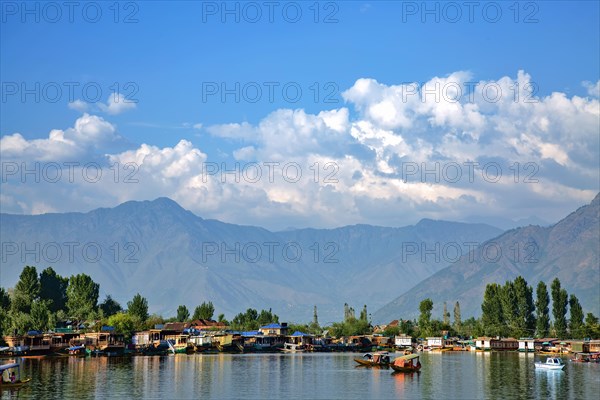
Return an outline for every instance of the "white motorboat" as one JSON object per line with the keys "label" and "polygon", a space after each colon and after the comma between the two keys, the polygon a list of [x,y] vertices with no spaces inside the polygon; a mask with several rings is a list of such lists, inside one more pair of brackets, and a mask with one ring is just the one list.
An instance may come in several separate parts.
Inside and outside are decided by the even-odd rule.
{"label": "white motorboat", "polygon": [[535,368],[537,369],[558,370],[562,370],[565,366],[561,358],[550,357],[548,358],[547,358],[545,363],[540,362],[536,362],[535,364]]}

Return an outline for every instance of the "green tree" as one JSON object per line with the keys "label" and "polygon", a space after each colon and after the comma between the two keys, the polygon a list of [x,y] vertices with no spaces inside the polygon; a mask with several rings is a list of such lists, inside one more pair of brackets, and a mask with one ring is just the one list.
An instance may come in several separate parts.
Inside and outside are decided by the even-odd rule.
{"label": "green tree", "polygon": [[40,298],[46,301],[50,312],[55,313],[60,310],[65,309],[67,300],[67,290],[69,279],[59,275],[54,271],[52,267],[48,267],[40,273]]}
{"label": "green tree", "polygon": [[482,327],[485,335],[496,335],[503,329],[505,322],[501,297],[502,287],[496,283],[492,283],[487,285],[486,286],[483,302],[481,306],[482,310],[482,315],[481,319]]}
{"label": "green tree", "polygon": [[581,339],[585,337],[584,313],[582,308],[578,299],[575,295],[571,294],[569,300],[570,318],[569,322],[569,326],[570,336],[573,338]]}
{"label": "green tree", "polygon": [[257,321],[260,327],[268,324],[271,323],[278,323],[279,321],[279,317],[273,313],[271,309],[267,310],[261,310],[257,318]]}
{"label": "green tree", "polygon": [[449,325],[450,323],[450,314],[447,309],[447,304],[445,301],[443,304],[443,321],[444,325]]}
{"label": "green tree", "polygon": [[118,313],[122,311],[122,308],[120,304],[116,301],[109,295],[107,295],[105,299],[99,306],[100,310],[102,310],[104,317],[109,317]]}
{"label": "green tree", "polygon": [[48,329],[49,317],[50,312],[46,302],[38,299],[33,302],[31,306],[30,317],[30,328],[37,330],[44,331]]}
{"label": "green tree", "polygon": [[419,336],[427,336],[430,332],[430,328],[431,313],[433,308],[433,304],[432,299],[428,298],[421,301],[419,305],[419,309],[420,313],[418,321],[419,329]]}
{"label": "green tree", "polygon": [[313,320],[312,324],[315,326],[319,326],[317,311],[317,307],[315,304],[313,312]]}
{"label": "green tree", "polygon": [[585,320],[585,336],[589,338],[596,339],[600,339],[600,328],[599,319],[592,313],[587,313]]}
{"label": "green tree", "polygon": [[538,284],[536,291],[536,301],[535,305],[536,315],[536,335],[540,338],[544,338],[548,336],[549,332],[550,325],[549,310],[549,297],[547,288],[546,284],[542,280]]}
{"label": "green tree", "polygon": [[368,316],[367,307],[368,306],[364,305],[362,310],[361,311],[360,316],[360,320],[364,321],[368,321]]}
{"label": "green tree", "polygon": [[456,301],[453,312],[454,314],[454,328],[459,334],[461,331],[461,319],[460,302]]}
{"label": "green tree", "polygon": [[532,287],[528,285],[526,281],[522,276],[518,276],[514,281],[514,285],[513,285],[516,297],[517,313],[514,323],[513,330],[514,337],[529,337],[534,333],[535,329],[534,303],[533,300],[533,291]]}
{"label": "green tree", "polygon": [[118,312],[108,318],[108,325],[114,326],[116,331],[125,335],[126,339],[130,340],[134,331],[139,327],[141,322],[138,317],[130,314],[122,312]]}
{"label": "green tree", "polygon": [[194,320],[198,319],[202,319],[211,320],[213,317],[215,309],[214,308],[213,304],[210,300],[209,302],[204,302],[200,305],[195,308],[194,313],[192,319]]}
{"label": "green tree", "polygon": [[551,285],[552,307],[553,317],[554,319],[553,326],[558,338],[565,338],[567,333],[567,327],[566,316],[568,301],[568,295],[565,289],[561,289],[560,279],[555,278]]}
{"label": "green tree", "polygon": [[143,297],[138,293],[137,293],[130,302],[127,303],[128,308],[127,313],[133,316],[138,318],[142,323],[146,321],[149,317],[148,310],[148,304],[147,299]]}
{"label": "green tree", "polygon": [[177,310],[177,319],[179,322],[183,322],[189,319],[190,314],[186,306],[184,305],[180,305]]}
{"label": "green tree", "polygon": [[225,319],[225,315],[222,313],[218,315],[217,320],[218,322],[223,323],[226,325],[229,325],[229,322]]}
{"label": "green tree", "polygon": [[504,336],[518,336],[516,332],[518,325],[518,309],[516,293],[514,283],[510,281],[506,281],[500,292],[500,295],[503,313],[503,318],[506,324],[506,325],[498,327],[497,334]]}
{"label": "green tree", "polygon": [[79,274],[70,277],[67,289],[67,307],[70,317],[80,322],[93,316],[97,309],[97,303],[99,295],[99,285],[93,281],[91,277],[85,274]]}
{"label": "green tree", "polygon": [[11,303],[10,297],[4,288],[0,287],[0,342],[2,341],[2,337],[7,333],[10,327],[10,316],[9,312]]}
{"label": "green tree", "polygon": [[20,275],[20,277],[14,289],[13,298],[11,303],[13,313],[21,312],[28,313],[30,312],[32,303],[39,298],[40,292],[40,284],[36,268],[33,266],[25,266]]}

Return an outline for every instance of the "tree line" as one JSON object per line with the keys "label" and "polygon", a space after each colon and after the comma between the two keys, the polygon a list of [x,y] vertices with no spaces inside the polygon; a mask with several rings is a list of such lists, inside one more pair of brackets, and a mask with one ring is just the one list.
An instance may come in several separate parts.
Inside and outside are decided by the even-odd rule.
{"label": "tree line", "polygon": [[[99,304],[99,284],[93,281],[91,277],[83,273],[64,278],[56,273],[51,266],[38,273],[35,266],[25,266],[14,288],[6,290],[0,286],[0,338],[7,334],[22,334],[32,330],[42,331],[64,326],[67,321],[72,327],[79,327],[82,323],[91,321],[89,328],[98,330],[102,325],[114,326],[116,330],[129,336],[135,331],[147,329],[166,322],[183,321],[188,320],[190,315],[185,306],[179,306],[176,317],[166,319],[158,315],[149,315],[147,299],[138,293],[123,307],[109,295]],[[212,302],[203,302],[194,309],[192,319],[212,319],[215,309]],[[222,313],[217,319],[228,324]]]}
{"label": "tree line", "polygon": [[[567,337],[577,339],[600,337],[600,327],[598,318],[592,313],[585,315],[578,299],[574,294],[569,295],[562,286],[559,279],[555,278],[551,284],[549,294],[547,286],[542,280],[538,283],[534,300],[533,289],[521,275],[511,281],[506,281],[504,285],[492,282],[486,286],[481,306],[482,314],[480,319],[471,318],[465,321],[461,321],[459,301],[454,305],[454,323],[450,325],[450,315],[444,302],[443,320],[431,320],[433,305],[432,299],[424,299],[419,306],[420,313],[417,325],[410,324],[402,332],[409,334],[416,334],[421,337],[439,335],[445,331],[452,335],[470,336],[535,337],[542,338],[550,336],[561,338]],[[550,299],[552,299],[552,321],[550,317]]]}

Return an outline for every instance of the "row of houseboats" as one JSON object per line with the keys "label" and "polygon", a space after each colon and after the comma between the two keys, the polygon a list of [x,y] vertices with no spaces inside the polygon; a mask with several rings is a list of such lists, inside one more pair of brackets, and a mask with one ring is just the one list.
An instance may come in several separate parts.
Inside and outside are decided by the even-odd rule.
{"label": "row of houseboats", "polygon": [[175,322],[157,325],[152,329],[135,333],[127,344],[124,335],[115,331],[113,327],[105,326],[96,332],[80,331],[67,328],[58,328],[51,332],[31,331],[24,335],[5,336],[6,347],[0,348],[0,356],[41,357],[52,355],[106,355],[110,356],[127,354],[156,355],[172,353],[192,353],[221,352],[234,353],[347,351],[351,352],[398,351],[411,353],[421,351],[443,352],[448,351],[511,351],[534,352],[550,354],[567,353],[575,354],[574,362],[600,361],[600,340],[561,340],[556,338],[524,339],[481,337],[465,340],[459,338],[433,337],[416,339],[406,335],[391,337],[380,335],[367,335],[333,338],[326,335],[314,335],[298,331],[290,333],[286,323],[273,323],[262,326],[257,330],[244,332],[232,331],[214,321],[198,320],[190,323]]}

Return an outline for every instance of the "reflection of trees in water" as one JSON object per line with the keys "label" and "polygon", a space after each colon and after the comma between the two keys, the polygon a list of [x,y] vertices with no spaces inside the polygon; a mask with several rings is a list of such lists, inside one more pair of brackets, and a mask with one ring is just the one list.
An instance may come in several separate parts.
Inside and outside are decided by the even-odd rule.
{"label": "reflection of trees in water", "polygon": [[509,352],[495,352],[489,354],[485,385],[484,385],[486,397],[491,398],[505,398],[509,397],[522,398],[533,398],[535,381],[533,359],[532,355]]}

